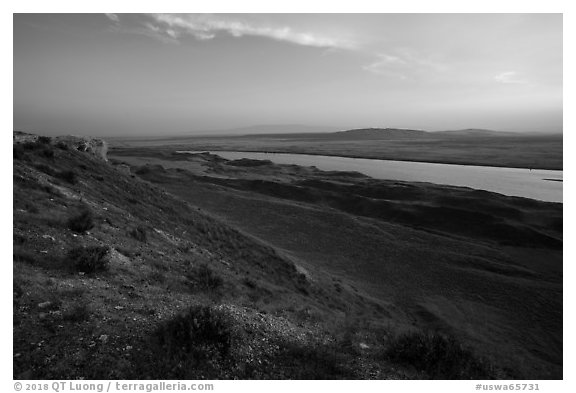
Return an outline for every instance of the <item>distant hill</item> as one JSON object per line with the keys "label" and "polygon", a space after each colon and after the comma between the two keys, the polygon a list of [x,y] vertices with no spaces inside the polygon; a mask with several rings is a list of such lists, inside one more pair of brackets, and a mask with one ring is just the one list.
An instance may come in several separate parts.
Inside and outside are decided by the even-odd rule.
{"label": "distant hill", "polygon": [[470,128],[472,129],[453,130],[447,131],[439,131],[434,133],[435,135],[452,136],[459,136],[482,137],[487,137],[510,136],[521,136],[522,134],[510,132],[497,131],[485,129],[476,129]]}
{"label": "distant hill", "polygon": [[325,133],[337,131],[341,128],[340,127],[330,126],[313,126],[298,124],[266,124],[262,125],[257,125],[237,128],[216,130],[207,131],[202,133],[213,135],[245,135],[249,134],[254,135],[262,135],[271,134],[275,135],[282,134],[298,134],[302,133],[304,134]]}
{"label": "distant hill", "polygon": [[393,139],[416,138],[427,138],[431,136],[431,133],[421,130],[404,129],[392,128],[365,128],[363,129],[356,129],[332,133],[331,136],[336,139]]}
{"label": "distant hill", "polygon": [[319,140],[383,140],[406,139],[411,139],[428,138],[433,137],[432,133],[420,130],[389,128],[363,128],[333,132],[297,132],[275,133],[249,134],[245,134],[240,137],[252,137],[256,136],[277,139],[296,139]]}
{"label": "distant hill", "polygon": [[[433,132],[421,130],[397,128],[363,128],[332,132],[319,131],[314,133],[315,128],[304,128],[302,132],[262,133],[255,133],[245,134],[241,137],[251,137],[256,136],[263,137],[289,139],[309,139],[332,140],[384,140],[446,138],[473,137],[513,137],[526,136],[525,134],[481,129],[469,129],[442,131],[437,131]],[[253,131],[257,129],[262,130],[273,130],[267,126],[260,126],[255,128],[250,127],[245,130]],[[289,126],[282,126],[274,130],[297,130]]]}

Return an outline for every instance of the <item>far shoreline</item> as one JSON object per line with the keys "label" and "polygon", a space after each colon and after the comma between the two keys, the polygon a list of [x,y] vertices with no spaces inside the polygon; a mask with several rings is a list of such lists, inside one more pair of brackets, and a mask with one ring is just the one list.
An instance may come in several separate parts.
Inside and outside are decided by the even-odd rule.
{"label": "far shoreline", "polygon": [[[233,150],[213,148],[209,149],[197,149],[194,151],[219,152],[227,152],[250,153],[279,154],[292,154],[314,156],[339,157],[344,158],[365,159],[369,160],[388,161],[407,162],[452,165],[463,166],[484,167],[499,168],[522,169],[536,170],[559,171],[563,172],[563,168],[558,168],[553,166],[549,167],[539,167],[517,166],[500,165],[496,164],[490,165],[479,163],[464,163],[447,160],[424,160],[414,159],[382,158],[369,157],[358,155],[353,155],[322,153],[308,153],[292,152],[273,150],[265,150],[267,151],[257,150],[237,149]],[[191,150],[173,150],[177,152],[193,151]],[[148,148],[146,147],[129,147],[132,148]]]}

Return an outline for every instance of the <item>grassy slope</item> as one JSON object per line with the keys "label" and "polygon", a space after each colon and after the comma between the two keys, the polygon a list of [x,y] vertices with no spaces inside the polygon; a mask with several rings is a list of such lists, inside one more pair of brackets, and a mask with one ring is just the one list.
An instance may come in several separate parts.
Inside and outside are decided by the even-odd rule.
{"label": "grassy slope", "polygon": [[[561,375],[562,341],[562,254],[562,206],[464,189],[356,179],[328,178],[309,173],[286,182],[269,180],[286,178],[286,173],[265,173],[257,179],[258,168],[242,168],[211,164],[212,170],[199,177],[181,170],[158,171],[154,169],[140,173],[144,177],[221,217],[232,225],[268,242],[294,258],[316,278],[328,273],[363,296],[374,299],[391,319],[402,326],[413,324],[427,330],[439,330],[459,338],[515,369],[518,374],[557,377]],[[381,201],[397,206],[383,216]],[[184,160],[168,155],[169,160]]]}
{"label": "grassy slope", "polygon": [[[303,372],[306,360],[317,355],[311,349],[336,339],[339,332],[322,330],[315,321],[343,318],[344,310],[351,309],[361,313],[373,306],[345,290],[338,297],[335,290],[308,281],[289,260],[281,257],[270,247],[222,224],[159,188],[138,180],[87,154],[48,146],[18,153],[14,163],[14,375],[16,379],[137,378],[265,377],[270,378],[299,377],[363,377],[362,370],[338,364],[352,361],[355,357],[326,361]],[[234,329],[243,331],[242,339],[235,340],[234,356],[230,362],[206,368],[196,365],[190,369],[157,367],[165,351],[158,346],[155,337],[162,324],[193,304],[205,305],[222,304],[226,313],[232,317]],[[67,256],[70,250],[85,245],[108,246],[109,270],[94,274],[79,274]],[[94,213],[94,227],[85,233],[74,233],[68,228],[67,220],[87,208]],[[214,288],[204,284],[200,266],[207,266],[220,283]],[[399,375],[380,363],[374,366],[381,378]],[[138,240],[132,233],[136,227],[143,228],[147,238]],[[287,362],[295,368],[291,374],[279,366]],[[76,176],[61,176],[68,171],[73,171]]]}
{"label": "grassy slope", "polygon": [[[507,376],[450,340],[420,333],[404,338],[393,329],[394,318],[381,301],[359,293],[344,282],[326,272],[312,276],[289,255],[244,232],[234,229],[172,194],[85,153],[44,141],[14,146],[13,205],[13,370],[15,379],[83,379],[314,378],[482,378]],[[79,268],[72,255],[88,255],[85,246],[102,248],[106,257],[94,259],[108,268],[90,274]],[[431,357],[443,359],[433,368],[419,364],[413,353],[422,343]],[[87,211],[92,212],[78,221],[90,224],[86,229],[71,230],[70,220]]]}

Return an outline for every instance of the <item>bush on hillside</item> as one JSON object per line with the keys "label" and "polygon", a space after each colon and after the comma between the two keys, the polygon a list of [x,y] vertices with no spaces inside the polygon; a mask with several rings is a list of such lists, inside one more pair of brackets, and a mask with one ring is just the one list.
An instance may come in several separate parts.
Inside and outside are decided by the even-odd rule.
{"label": "bush on hillside", "polygon": [[205,290],[215,290],[223,285],[223,279],[206,264],[202,264],[193,270],[192,274],[188,275],[188,278],[193,281],[194,287]]}
{"label": "bush on hillside", "polygon": [[40,154],[45,157],[48,158],[54,158],[54,151],[51,146],[48,145],[41,150],[40,149]]}
{"label": "bush on hillside", "polygon": [[235,337],[232,320],[223,310],[208,306],[195,305],[183,314],[178,315],[161,326],[157,331],[157,335],[163,353],[172,361],[179,363],[183,360],[193,360],[198,361],[220,359],[225,358],[229,353]]}
{"label": "bush on hillside", "polygon": [[21,144],[23,149],[26,150],[36,150],[43,147],[42,144],[36,143],[38,142],[29,141],[25,141],[25,142]]}
{"label": "bush on hillside", "polygon": [[25,157],[25,150],[23,145],[18,143],[17,143],[13,145],[13,159],[19,160]]}
{"label": "bush on hillside", "polygon": [[50,144],[52,140],[52,138],[51,137],[43,136],[39,136],[37,140],[38,144]]}
{"label": "bush on hillside", "polygon": [[386,357],[390,360],[406,366],[413,366],[417,371],[426,373],[431,379],[490,379],[494,377],[494,368],[486,360],[477,358],[470,350],[465,348],[452,337],[448,338],[438,334],[428,334],[420,332],[411,332],[399,336],[393,339],[385,352]]}
{"label": "bush on hillside", "polygon": [[94,220],[93,215],[90,209],[86,207],[78,214],[70,218],[67,223],[68,228],[75,232],[79,233],[83,233],[93,228],[94,226]]}
{"label": "bush on hillside", "polygon": [[109,248],[104,246],[89,246],[87,247],[79,247],[71,249],[68,254],[68,258],[77,271],[87,273],[89,274],[107,270],[108,268],[108,260],[107,255],[109,251]]}
{"label": "bush on hillside", "polygon": [[37,164],[39,165],[35,165],[35,168],[42,172],[51,176],[53,176],[56,174],[55,170],[51,167],[47,165],[43,164]]}
{"label": "bush on hillside", "polygon": [[136,227],[130,230],[129,235],[130,233],[130,236],[139,241],[145,243],[147,240],[147,233],[145,227],[139,225],[139,226]]}
{"label": "bush on hillside", "polygon": [[91,315],[91,308],[86,304],[82,303],[76,305],[72,308],[68,310],[62,315],[62,320],[70,322],[81,322],[89,319]]}
{"label": "bush on hillside", "polygon": [[68,146],[65,142],[61,141],[59,141],[54,145],[58,148],[62,150],[68,150],[69,147]]}
{"label": "bush on hillside", "polygon": [[69,183],[70,184],[75,184],[77,180],[77,177],[75,172],[71,170],[63,170],[65,171],[58,172],[55,176]]}
{"label": "bush on hillside", "polygon": [[135,172],[136,174],[141,175],[145,175],[150,173],[151,172],[151,168],[148,166],[140,166]]}

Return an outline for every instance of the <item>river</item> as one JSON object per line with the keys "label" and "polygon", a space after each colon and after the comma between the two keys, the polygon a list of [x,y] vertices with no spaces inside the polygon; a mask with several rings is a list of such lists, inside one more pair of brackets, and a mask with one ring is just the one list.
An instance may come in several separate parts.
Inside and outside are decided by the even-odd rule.
{"label": "river", "polygon": [[227,151],[212,151],[210,152],[230,160],[245,158],[271,161],[280,164],[293,164],[303,166],[314,166],[321,170],[334,171],[356,171],[377,179],[387,179],[417,182],[427,182],[447,185],[467,187],[489,191],[511,196],[518,196],[545,201],[562,203],[563,197],[563,171],[555,170],[528,169],[431,163],[356,158],[300,154],[249,152]]}

